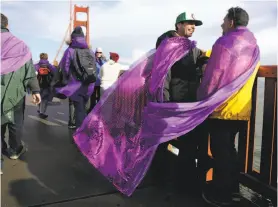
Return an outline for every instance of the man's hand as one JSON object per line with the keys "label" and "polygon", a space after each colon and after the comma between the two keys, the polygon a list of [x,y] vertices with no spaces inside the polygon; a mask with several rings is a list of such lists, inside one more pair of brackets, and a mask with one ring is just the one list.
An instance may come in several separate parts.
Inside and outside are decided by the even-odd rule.
{"label": "man's hand", "polygon": [[32,94],[32,99],[33,97],[32,103],[36,104],[37,105],[41,103],[41,97],[39,93],[35,93],[37,94]]}

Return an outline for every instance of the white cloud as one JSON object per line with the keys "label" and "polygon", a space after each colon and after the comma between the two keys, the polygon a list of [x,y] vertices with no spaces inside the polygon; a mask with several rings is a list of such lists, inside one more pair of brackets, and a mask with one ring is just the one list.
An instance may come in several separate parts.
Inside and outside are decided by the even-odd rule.
{"label": "white cloud", "polygon": [[277,27],[272,27],[267,29],[266,29],[256,33],[256,36],[259,47],[260,45],[261,57],[261,62],[273,65],[277,65],[277,59],[276,59],[278,52],[278,41],[277,37],[278,31]]}
{"label": "white cloud", "polygon": [[266,29],[256,33],[256,37],[258,42],[259,47],[260,45],[260,50],[265,54],[263,55],[268,55],[274,52],[276,54],[278,51],[278,39],[277,37],[278,33],[278,29],[274,27],[272,27],[267,29]]}
{"label": "white cloud", "polygon": [[[152,0],[127,0],[118,2],[94,1],[77,2],[77,5],[90,6],[90,36],[92,40],[93,48],[100,46],[106,51],[115,51],[119,52],[122,62],[130,63],[139,58],[141,55],[154,47],[157,37],[167,30],[173,29],[176,17],[180,13],[185,11],[189,14],[194,13],[196,18],[201,19],[205,25],[198,27],[192,39],[197,40],[199,47],[203,49],[210,49],[215,41],[221,35],[221,30],[220,26],[227,11],[231,6],[241,6],[247,10],[250,15],[250,29],[254,31],[261,49],[262,55],[267,64],[275,64],[277,60],[266,58],[272,56],[277,53],[277,38],[276,19],[273,19],[273,13],[268,11],[273,8],[273,3],[248,2],[239,0],[219,1],[215,0],[211,1],[201,0],[174,0],[170,1]],[[5,9],[6,2],[3,3],[2,8],[7,11],[7,15],[13,20],[12,27],[19,34],[29,34],[35,36],[45,37],[45,41],[55,41],[57,45],[50,57],[54,56],[65,34],[69,20],[69,3],[64,1],[54,2],[46,2],[36,3],[36,9],[30,8],[30,3],[26,2],[22,3],[17,7],[14,1]]]}

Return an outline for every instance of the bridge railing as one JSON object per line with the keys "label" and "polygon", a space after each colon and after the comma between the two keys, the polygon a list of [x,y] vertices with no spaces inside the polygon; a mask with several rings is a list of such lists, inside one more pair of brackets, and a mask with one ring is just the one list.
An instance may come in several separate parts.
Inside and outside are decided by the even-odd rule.
{"label": "bridge railing", "polygon": [[[241,129],[238,135],[238,151],[241,173],[240,182],[256,192],[268,198],[272,199],[273,202],[277,203],[277,65],[273,66],[261,66],[257,74],[253,89],[251,118]],[[207,175],[207,180],[212,180],[213,169],[211,169]],[[209,148],[208,149],[209,156],[211,154]]]}

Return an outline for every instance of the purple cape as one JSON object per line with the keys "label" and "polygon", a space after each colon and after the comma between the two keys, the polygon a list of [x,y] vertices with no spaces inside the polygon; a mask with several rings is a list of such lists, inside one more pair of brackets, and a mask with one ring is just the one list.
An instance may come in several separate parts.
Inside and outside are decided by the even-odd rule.
{"label": "purple cape", "polygon": [[70,64],[73,57],[74,52],[74,48],[78,48],[83,49],[88,48],[88,46],[84,37],[74,37],[76,38],[72,38],[72,42],[71,43],[65,52],[60,62],[59,66],[63,71],[64,69],[65,73],[69,75],[68,85],[65,86],[60,88],[56,88],[56,91],[61,94],[63,94],[68,97],[75,101],[79,101],[82,95],[83,96],[89,96],[93,93],[94,87],[94,83],[93,83],[88,86],[82,85],[82,83],[74,78],[70,72]]}
{"label": "purple cape", "polygon": [[15,71],[19,69],[28,61],[32,58],[31,51],[30,53],[29,49],[23,41],[17,38],[9,32],[5,32],[1,33],[1,75],[7,74]]}
{"label": "purple cape", "polygon": [[[94,166],[120,191],[129,196],[131,195],[144,177],[151,163],[153,157],[159,144],[170,140],[188,132],[204,121],[217,107],[227,100],[230,96],[241,88],[253,72],[260,56],[256,45],[237,47],[231,47],[238,55],[249,46],[250,52],[241,59],[249,63],[245,65],[241,64],[236,64],[232,67],[235,58],[226,59],[222,59],[217,47],[213,48],[212,54],[221,59],[217,60],[224,64],[223,71],[234,73],[234,70],[240,70],[244,73],[239,74],[227,81],[223,86],[200,101],[193,103],[155,103],[150,101],[154,100],[163,101],[162,93],[164,80],[168,71],[174,63],[183,57],[194,45],[190,40],[180,37],[174,37],[163,42],[156,52],[152,50],[144,57],[132,66],[111,88],[106,91],[98,104],[86,118],[81,126],[74,135],[74,139],[81,151]],[[225,37],[223,41],[226,45],[230,37]],[[247,38],[243,34],[237,34],[242,38]],[[207,70],[212,72],[213,68],[207,68]],[[227,77],[221,75],[220,79]],[[229,61],[226,65],[223,61]],[[219,81],[224,83],[225,79]],[[209,62],[215,61],[213,58]],[[244,65],[244,68],[238,68]],[[208,67],[213,64],[209,63]]]}

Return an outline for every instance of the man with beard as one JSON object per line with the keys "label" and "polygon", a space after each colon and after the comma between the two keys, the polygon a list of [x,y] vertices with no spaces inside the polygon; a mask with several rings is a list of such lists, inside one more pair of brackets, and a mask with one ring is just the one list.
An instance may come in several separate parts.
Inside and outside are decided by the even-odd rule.
{"label": "man with beard", "polygon": [[[202,76],[202,69],[207,60],[205,56],[205,52],[195,47],[182,58],[173,65],[167,74],[164,84],[164,90],[163,94],[164,98],[164,102],[173,102],[177,103],[194,102],[197,100],[196,96],[198,87]],[[178,137],[176,140],[164,143],[159,147],[158,154],[162,153],[164,154],[167,148],[177,147],[179,151],[178,157],[171,154],[166,158],[170,159],[167,162],[156,159],[156,163],[162,163],[160,165],[168,168],[173,173],[171,177],[176,178],[177,183],[181,184],[181,186],[187,186],[190,193],[197,193],[199,189],[198,173],[196,165],[196,159],[198,158],[197,151],[198,153],[197,146],[200,144],[199,139],[202,125],[200,127],[185,135]],[[183,12],[176,19],[175,30],[171,30],[163,34],[157,39],[156,46],[157,49],[164,39],[181,36],[179,37],[189,38],[193,36],[196,26],[202,26],[202,21],[195,19],[192,13],[189,19],[187,12]]]}

